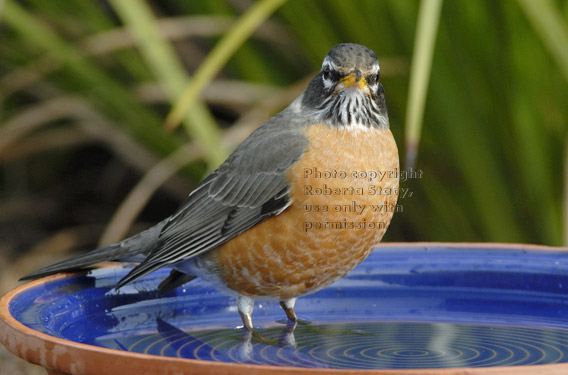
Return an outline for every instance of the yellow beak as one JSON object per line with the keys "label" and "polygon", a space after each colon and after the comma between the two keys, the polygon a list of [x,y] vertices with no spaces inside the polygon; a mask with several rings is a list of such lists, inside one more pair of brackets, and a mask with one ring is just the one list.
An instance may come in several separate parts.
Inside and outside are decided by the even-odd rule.
{"label": "yellow beak", "polygon": [[337,86],[338,89],[342,90],[352,86],[356,86],[363,90],[367,85],[365,78],[361,76],[361,74],[358,70],[353,72],[352,72],[340,80]]}

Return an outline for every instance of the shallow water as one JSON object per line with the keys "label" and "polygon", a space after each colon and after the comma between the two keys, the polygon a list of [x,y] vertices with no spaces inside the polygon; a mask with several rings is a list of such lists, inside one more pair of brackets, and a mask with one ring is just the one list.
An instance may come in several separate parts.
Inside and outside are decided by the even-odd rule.
{"label": "shallow water", "polygon": [[299,325],[292,334],[280,327],[257,330],[261,338],[249,336],[241,330],[223,329],[185,332],[162,321],[158,325],[158,332],[135,335],[127,337],[108,337],[95,340],[92,344],[109,348],[158,355],[228,362],[300,367],[378,369],[442,368],[535,365],[568,362],[568,330],[470,324],[419,323],[403,322],[371,322],[343,324],[321,324]]}
{"label": "shallow water", "polygon": [[169,270],[160,270],[118,291],[112,288],[129,268],[109,267],[40,284],[17,295],[10,303],[10,312],[16,319],[34,330],[70,341],[141,353],[239,363],[252,363],[298,367],[392,369],[512,366],[563,363],[568,361],[568,255],[564,252],[484,248],[468,250],[435,246],[421,248],[384,247],[376,251],[344,279],[321,291],[298,299],[296,310],[300,318],[312,322],[307,325],[298,325],[292,335],[281,320],[285,316],[277,302],[256,302],[252,320],[259,334],[252,337],[236,326],[241,324],[235,301],[198,279],[162,297],[156,296],[156,287]]}

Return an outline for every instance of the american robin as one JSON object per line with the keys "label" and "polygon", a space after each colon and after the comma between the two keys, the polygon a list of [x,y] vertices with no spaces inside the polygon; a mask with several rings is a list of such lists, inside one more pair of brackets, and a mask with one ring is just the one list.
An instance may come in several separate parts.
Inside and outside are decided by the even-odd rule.
{"label": "american robin", "polygon": [[255,300],[279,300],[290,322],[297,322],[294,306],[297,297],[317,291],[340,279],[366,258],[383,236],[391,220],[398,195],[398,174],[399,162],[397,146],[390,130],[378,60],[373,51],[359,44],[339,44],[331,49],[324,60],[320,72],[312,79],[304,92],[285,109],[258,128],[233,152],[223,164],[202,181],[173,215],[149,229],[123,241],[44,268],[22,278],[29,279],[88,267],[102,261],[136,259],[141,262],[117,283],[117,289],[162,267],[172,267],[171,273],[158,287],[159,292],[168,291],[196,277],[201,277],[231,295],[237,296],[237,306],[245,328],[253,331],[251,314]]}

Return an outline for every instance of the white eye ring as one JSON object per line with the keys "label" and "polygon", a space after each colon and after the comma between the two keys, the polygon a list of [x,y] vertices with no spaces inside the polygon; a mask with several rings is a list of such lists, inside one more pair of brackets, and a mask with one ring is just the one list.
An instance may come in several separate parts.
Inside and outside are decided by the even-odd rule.
{"label": "white eye ring", "polygon": [[330,73],[331,67],[329,63],[325,62],[324,63],[322,69],[322,78],[323,84],[326,89],[328,89],[333,86],[333,82],[330,78]]}

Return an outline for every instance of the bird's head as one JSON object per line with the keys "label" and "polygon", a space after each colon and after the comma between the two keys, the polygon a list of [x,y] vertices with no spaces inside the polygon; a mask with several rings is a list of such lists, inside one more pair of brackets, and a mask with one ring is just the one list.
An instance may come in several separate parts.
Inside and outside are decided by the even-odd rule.
{"label": "bird's head", "polygon": [[388,118],[384,95],[384,90],[379,80],[380,76],[380,68],[376,54],[368,48],[359,44],[345,43],[334,46],[324,59],[321,70],[311,81],[302,98],[302,106],[310,111],[321,122],[337,127],[348,126],[384,128],[388,128]]}

